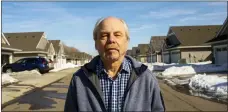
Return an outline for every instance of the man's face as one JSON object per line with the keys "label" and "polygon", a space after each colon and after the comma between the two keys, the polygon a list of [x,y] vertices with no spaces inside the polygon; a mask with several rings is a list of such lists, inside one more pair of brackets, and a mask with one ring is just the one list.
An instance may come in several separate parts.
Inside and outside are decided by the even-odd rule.
{"label": "man's face", "polygon": [[109,18],[105,20],[100,24],[100,25],[99,29],[97,33],[97,37],[95,41],[95,46],[99,53],[99,54],[104,60],[112,62],[118,60],[125,55],[127,49],[128,43],[128,39],[127,39],[123,23],[119,20],[115,18]]}

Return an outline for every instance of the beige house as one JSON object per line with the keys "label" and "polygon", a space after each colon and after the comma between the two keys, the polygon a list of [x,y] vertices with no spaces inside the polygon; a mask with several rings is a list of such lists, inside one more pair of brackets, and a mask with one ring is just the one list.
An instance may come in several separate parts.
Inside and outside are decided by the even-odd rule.
{"label": "beige house", "polygon": [[227,51],[228,49],[228,18],[226,18],[226,19],[222,26],[219,30],[215,37],[216,38],[214,38],[207,42],[211,45],[212,45],[213,62],[215,64],[221,64],[228,63],[227,57],[228,53]]}
{"label": "beige house", "polygon": [[35,56],[43,57],[47,58],[48,54],[48,49],[51,47],[48,47],[48,41],[44,32],[19,32],[17,33],[4,33],[5,37],[8,41],[11,47],[19,49],[21,49],[21,51],[15,51],[13,55],[14,55],[12,61],[13,59],[13,63],[14,62],[22,58],[29,57],[37,57]]}
{"label": "beige house", "polygon": [[11,46],[7,39],[4,35],[5,34],[1,33],[1,47],[2,45],[1,50],[1,64],[2,66],[7,63],[12,63],[13,61],[14,56],[14,52],[18,51],[22,51],[23,50],[19,49],[11,47]]}
{"label": "beige house", "polygon": [[132,54],[132,50],[127,50],[126,55],[132,56],[133,58]]}
{"label": "beige house", "polygon": [[163,55],[161,55],[164,42],[165,42],[166,36],[152,36],[150,42],[150,47],[149,51],[151,55],[148,56],[150,56],[149,58],[151,59],[153,63],[158,62],[162,62],[163,57],[161,56]]}
{"label": "beige house", "polygon": [[133,47],[132,50],[131,56],[136,59],[137,55],[136,51],[138,50],[138,47]]}
{"label": "beige house", "polygon": [[168,32],[167,37],[163,46],[163,52],[164,62],[169,63],[178,63],[181,59],[185,61],[183,62],[191,63],[203,61],[207,61],[212,60],[212,58],[211,45],[206,45],[205,43],[213,38],[217,33],[221,26],[222,25],[206,25],[202,26],[176,26],[170,27],[170,28]]}
{"label": "beige house", "polygon": [[65,55],[63,42],[59,40],[49,40],[52,44],[54,48],[55,54],[53,58],[54,58],[54,64],[55,62],[54,67],[55,68],[62,68],[66,63],[66,56]]}
{"label": "beige house", "polygon": [[143,63],[147,63],[147,55],[149,51],[149,44],[140,44],[139,43],[138,48],[136,51],[136,60],[137,60]]}
{"label": "beige house", "polygon": [[48,55],[47,58],[52,60],[53,62],[54,59],[55,53],[56,55],[55,50],[53,45],[49,40],[46,46],[45,51],[47,51]]}

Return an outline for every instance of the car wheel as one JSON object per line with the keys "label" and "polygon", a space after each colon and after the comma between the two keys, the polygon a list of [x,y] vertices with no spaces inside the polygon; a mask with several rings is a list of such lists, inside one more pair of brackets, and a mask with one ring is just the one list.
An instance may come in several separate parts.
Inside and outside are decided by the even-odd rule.
{"label": "car wheel", "polygon": [[12,73],[12,69],[11,68],[7,68],[6,71],[6,73]]}

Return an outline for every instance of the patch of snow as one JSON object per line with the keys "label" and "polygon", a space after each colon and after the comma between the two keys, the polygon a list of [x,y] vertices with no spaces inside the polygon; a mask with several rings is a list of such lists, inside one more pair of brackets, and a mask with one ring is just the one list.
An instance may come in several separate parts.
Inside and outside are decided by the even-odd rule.
{"label": "patch of snow", "polygon": [[70,68],[75,68],[80,66],[82,65],[77,65],[70,63],[68,63],[64,65],[60,68],[56,68],[52,70],[49,71],[52,72],[58,72],[58,71]]}
{"label": "patch of snow", "polygon": [[162,73],[163,76],[177,76],[189,74],[196,74],[196,73],[193,67],[191,66],[186,66],[178,67],[172,66],[174,67],[171,67],[167,69],[163,72]]}
{"label": "patch of snow", "polygon": [[10,73],[8,74],[12,76],[19,75],[35,75],[42,76],[42,74],[39,74],[41,73],[36,70],[33,70],[29,71],[25,70],[27,71],[15,72]]}
{"label": "patch of snow", "polygon": [[206,62],[202,62],[192,63],[188,63],[190,64],[199,65],[212,64],[212,61],[204,61]]}
{"label": "patch of snow", "polygon": [[[224,98],[227,99],[227,88],[228,84],[227,80],[227,76],[219,77],[215,75],[197,74],[199,75],[196,75],[190,79],[190,81],[189,86],[192,91],[195,91],[191,93],[193,93],[195,92],[202,93],[208,96],[220,99],[222,98],[223,100]],[[196,94],[192,94],[194,95]]]}
{"label": "patch of snow", "polygon": [[3,74],[2,75],[2,84],[12,83],[16,82],[20,81],[19,80],[12,77],[7,73]]}

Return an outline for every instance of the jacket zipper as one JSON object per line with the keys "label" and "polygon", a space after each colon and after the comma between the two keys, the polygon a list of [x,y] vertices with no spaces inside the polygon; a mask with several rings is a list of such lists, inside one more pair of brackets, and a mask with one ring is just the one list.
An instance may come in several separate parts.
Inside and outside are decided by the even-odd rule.
{"label": "jacket zipper", "polygon": [[[90,79],[86,76],[87,78],[91,83],[93,87],[96,91],[98,94],[99,98],[97,98],[97,100],[101,99],[101,103],[103,103],[101,105],[103,109],[101,110],[105,109],[104,110],[107,112],[107,109],[103,101],[104,100],[100,95],[97,89]],[[87,74],[84,72],[88,72],[83,70],[84,74]],[[98,102],[99,102],[99,101],[98,100]]]}
{"label": "jacket zipper", "polygon": [[129,89],[128,87],[125,93],[124,91],[124,100],[122,105],[121,112],[124,112],[124,107],[126,102],[125,102],[127,94],[134,83],[134,82],[141,76],[137,77],[129,87]]}

